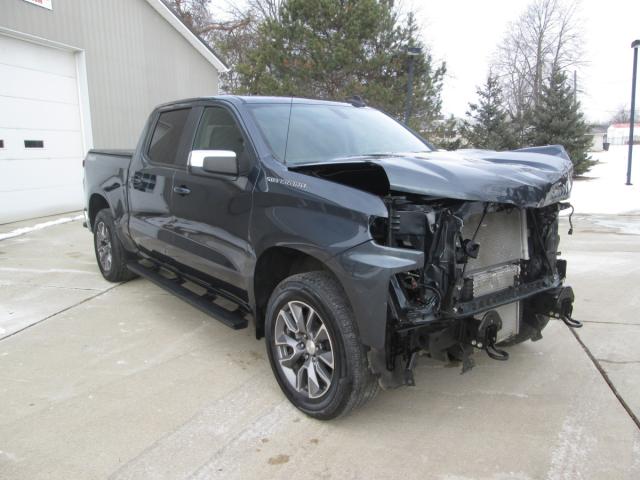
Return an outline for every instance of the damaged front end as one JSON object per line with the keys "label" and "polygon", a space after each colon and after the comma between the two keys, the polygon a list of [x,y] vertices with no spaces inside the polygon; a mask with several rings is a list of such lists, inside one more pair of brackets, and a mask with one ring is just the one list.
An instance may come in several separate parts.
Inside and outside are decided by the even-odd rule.
{"label": "damaged front end", "polygon": [[[435,359],[461,361],[463,373],[473,366],[471,355],[478,348],[497,360],[509,359],[503,347],[538,338],[551,317],[561,318],[570,326],[581,325],[572,319],[573,290],[563,285],[566,272],[566,261],[559,259],[558,217],[561,210],[571,207],[567,200],[571,191],[572,164],[562,146],[545,146],[506,152],[472,150],[453,152],[436,151],[423,153],[355,158],[321,164],[300,165],[296,171],[371,193],[384,200],[388,216],[371,218],[369,228],[373,241],[350,250],[340,257],[340,271],[349,272],[343,282],[360,323],[360,333],[366,345],[370,346],[370,363],[384,388],[413,383],[413,372],[418,352],[425,352]],[[386,331],[380,330],[386,309]],[[388,289],[388,297],[380,304]]]}
{"label": "damaged front end", "polygon": [[390,279],[385,351],[371,349],[370,360],[384,387],[413,384],[413,371],[418,353],[422,351],[436,359],[461,361],[463,373],[473,367],[472,352],[479,348],[496,360],[508,360],[508,353],[500,347],[542,338],[541,332],[552,316],[570,320],[573,300],[572,288],[563,286],[567,261],[559,259],[558,214],[568,203],[556,203],[540,208],[525,208],[507,204],[473,201],[437,200],[407,195],[388,195],[385,200],[390,217],[372,219],[371,233],[376,243],[390,247],[422,251],[425,259],[423,267],[394,274]]}

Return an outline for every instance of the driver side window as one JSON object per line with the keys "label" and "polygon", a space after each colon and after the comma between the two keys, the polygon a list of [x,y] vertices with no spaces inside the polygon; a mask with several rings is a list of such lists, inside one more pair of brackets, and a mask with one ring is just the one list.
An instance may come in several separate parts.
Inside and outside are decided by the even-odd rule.
{"label": "driver side window", "polygon": [[245,139],[234,118],[227,110],[221,107],[206,107],[199,124],[193,147],[194,150],[227,150],[235,152],[238,159],[240,173],[248,171],[250,163],[249,157],[245,143]]}

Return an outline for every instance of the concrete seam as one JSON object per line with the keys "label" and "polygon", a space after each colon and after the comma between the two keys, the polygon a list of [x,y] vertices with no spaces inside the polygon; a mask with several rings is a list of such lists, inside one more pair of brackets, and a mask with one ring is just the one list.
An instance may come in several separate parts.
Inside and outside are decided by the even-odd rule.
{"label": "concrete seam", "polygon": [[635,414],[620,394],[610,379],[608,375],[597,359],[593,355],[589,349],[582,340],[574,328],[567,327],[571,332],[583,349],[604,380],[607,384],[614,395],[625,410],[638,429],[640,430],[640,419]]}
{"label": "concrete seam", "polygon": [[640,324],[636,323],[615,322],[603,321],[584,320],[580,320],[584,323],[603,324],[607,325],[608,324],[615,325],[636,326],[640,327]]}
{"label": "concrete seam", "polygon": [[2,281],[0,281],[0,286],[21,286],[41,288],[57,289],[77,291],[82,291],[95,292],[99,293],[105,291],[98,288],[89,288],[77,287],[65,286],[40,284],[25,282],[15,282],[5,283]]}
{"label": "concrete seam", "polygon": [[71,305],[44,318],[26,326],[4,337],[0,338],[0,342],[12,337],[30,328],[35,326],[60,314],[70,310],[102,295],[121,285],[123,283],[120,283],[89,297],[86,298],[77,303]]}
{"label": "concrete seam", "polygon": [[[121,473],[142,459],[148,454],[156,449],[186,426],[193,423],[202,416],[204,411],[216,403],[221,401],[221,397],[204,406],[187,419],[180,425],[172,430],[166,432],[133,457],[125,461],[126,462],[108,475],[108,479],[112,480],[118,478]],[[231,396],[244,389],[248,385],[253,383],[262,373],[256,373],[245,380],[227,393],[227,396]]]}
{"label": "concrete seam", "polygon": [[598,358],[597,360],[602,363],[618,364],[622,365],[631,364],[639,364],[640,360],[621,361]]}
{"label": "concrete seam", "polygon": [[[611,325],[634,326],[640,327],[640,323],[636,323],[616,322],[608,321],[586,320],[580,320],[582,323],[587,324],[592,324]],[[550,318],[550,321],[553,321],[562,322],[562,319]]]}

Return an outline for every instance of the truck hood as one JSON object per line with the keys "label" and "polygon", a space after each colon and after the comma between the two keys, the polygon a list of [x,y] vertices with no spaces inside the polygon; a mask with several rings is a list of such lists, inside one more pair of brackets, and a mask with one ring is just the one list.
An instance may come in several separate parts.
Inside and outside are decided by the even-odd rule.
{"label": "truck hood", "polygon": [[308,164],[290,167],[294,171],[309,174],[380,194],[395,192],[424,195],[432,197],[511,204],[521,207],[541,207],[569,198],[572,182],[572,164],[562,146],[547,146],[504,152],[481,150],[436,151],[432,152],[349,158],[321,164]]}

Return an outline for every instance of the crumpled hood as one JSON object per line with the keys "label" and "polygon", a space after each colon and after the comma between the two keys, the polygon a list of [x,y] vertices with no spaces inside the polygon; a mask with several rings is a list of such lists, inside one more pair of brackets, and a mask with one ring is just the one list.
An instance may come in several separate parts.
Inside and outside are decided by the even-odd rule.
{"label": "crumpled hood", "polygon": [[[388,179],[390,191],[426,195],[434,197],[513,204],[522,207],[541,207],[569,198],[572,182],[572,164],[562,146],[547,146],[504,152],[477,150],[440,151],[384,157],[362,157],[337,164],[355,164],[363,162],[382,167]],[[308,170],[305,165],[294,169],[298,171]],[[338,166],[331,162],[331,166],[334,171]]]}

